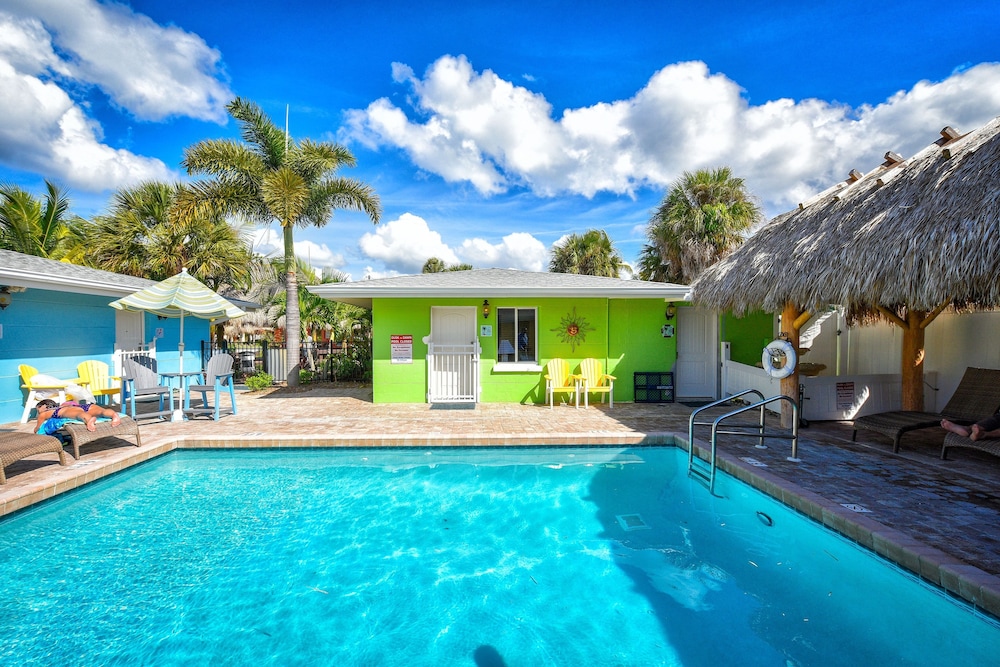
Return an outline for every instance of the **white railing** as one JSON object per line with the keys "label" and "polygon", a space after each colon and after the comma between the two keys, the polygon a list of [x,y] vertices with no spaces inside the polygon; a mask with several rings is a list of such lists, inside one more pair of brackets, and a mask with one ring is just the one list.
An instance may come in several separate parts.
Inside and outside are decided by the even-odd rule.
{"label": "white railing", "polygon": [[115,376],[122,376],[124,367],[123,361],[125,358],[146,357],[156,360],[156,339],[154,338],[148,345],[144,344],[133,350],[126,350],[116,349],[113,356],[114,372]]}
{"label": "white railing", "polygon": [[429,343],[427,360],[428,366],[428,401],[432,403],[437,402],[477,402],[479,387],[479,364],[480,350],[478,344],[439,344]]}

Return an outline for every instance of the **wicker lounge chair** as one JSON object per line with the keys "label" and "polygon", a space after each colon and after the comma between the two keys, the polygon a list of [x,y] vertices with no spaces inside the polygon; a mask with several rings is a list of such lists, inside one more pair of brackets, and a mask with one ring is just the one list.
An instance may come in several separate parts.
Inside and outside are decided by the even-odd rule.
{"label": "wicker lounge chair", "polygon": [[69,438],[73,447],[73,454],[76,459],[80,459],[80,446],[98,440],[109,438],[121,438],[132,435],[135,439],[135,446],[140,448],[141,442],[138,425],[134,420],[127,416],[121,416],[120,424],[116,426],[109,421],[97,421],[95,431],[88,431],[84,423],[65,423],[61,429]]}
{"label": "wicker lounge chair", "polygon": [[899,452],[901,435],[910,431],[939,426],[942,419],[948,419],[957,423],[970,424],[1000,410],[1000,370],[968,367],[954,394],[939,414],[916,411],[895,411],[863,416],[855,420],[852,440],[855,440],[859,429],[875,431],[893,439],[893,453]]}
{"label": "wicker lounge chair", "polygon": [[0,434],[0,484],[6,484],[5,467],[19,460],[33,455],[52,452],[58,454],[60,465],[68,465],[62,444],[57,438],[50,436],[38,435],[22,432],[5,432]]}
{"label": "wicker lounge chair", "polygon": [[947,460],[947,454],[949,449],[960,448],[976,450],[1000,457],[1000,439],[992,438],[978,440],[974,441],[958,434],[948,432],[942,445],[941,456],[941,460]]}

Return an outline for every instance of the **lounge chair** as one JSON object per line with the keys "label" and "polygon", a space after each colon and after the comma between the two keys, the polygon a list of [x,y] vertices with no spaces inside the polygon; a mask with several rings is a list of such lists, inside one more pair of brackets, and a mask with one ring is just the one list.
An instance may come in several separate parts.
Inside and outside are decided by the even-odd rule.
{"label": "lounge chair", "polygon": [[5,432],[0,434],[0,484],[5,484],[7,480],[4,468],[17,461],[32,455],[52,452],[58,454],[60,465],[68,465],[62,444],[57,438],[51,436],[39,435],[21,432]]}
{"label": "lounge chair", "polygon": [[[170,404],[164,410],[164,397],[169,403],[171,397],[171,387],[161,384],[159,374],[135,359],[126,357],[123,361],[124,371],[122,383],[122,404],[125,408],[127,396],[128,414],[133,419],[140,417],[162,417],[171,415],[172,411]],[[159,401],[158,411],[146,412],[137,416],[135,403],[137,398],[144,398],[147,397],[156,397]]]}
{"label": "lounge chair", "polygon": [[949,449],[958,448],[977,450],[1000,457],[1000,439],[992,438],[978,440],[974,441],[958,434],[949,432],[946,435],[942,445],[941,456],[941,460],[947,460],[947,453]]}
{"label": "lounge chair", "polygon": [[[203,384],[193,384],[188,386],[188,392],[199,392],[202,396],[202,408],[186,408],[185,412],[194,416],[202,414],[212,416],[214,420],[218,421],[220,417],[220,395],[223,390],[228,390],[230,397],[230,407],[229,412],[235,416],[237,412],[234,388],[233,371],[234,360],[232,356],[226,353],[217,353],[210,358],[205,369],[205,380]],[[211,406],[208,402],[207,396],[210,391],[215,395]]]}
{"label": "lounge chair", "polygon": [[110,375],[108,364],[94,359],[78,363],[77,370],[83,384],[97,400],[98,403],[104,403],[101,398],[121,394],[121,377]]}
{"label": "lounge chair", "polygon": [[32,379],[39,374],[38,369],[29,365],[23,364],[18,367],[22,383],[21,388],[29,391],[26,400],[20,423],[27,423],[31,412],[36,406],[39,401],[49,398],[52,392],[58,392],[58,400],[60,404],[66,400],[66,388],[68,384],[78,380],[61,380],[57,383],[33,383]]}
{"label": "lounge chair", "polygon": [[98,420],[95,431],[89,431],[83,423],[70,422],[63,425],[61,430],[70,440],[73,447],[73,455],[75,459],[80,459],[80,447],[85,444],[107,438],[116,438],[120,439],[126,436],[133,436],[135,440],[135,447],[141,447],[141,441],[138,425],[133,419],[127,416],[121,416],[118,426],[112,424],[110,420],[106,421]]}
{"label": "lounge chair", "polygon": [[546,386],[546,395],[550,408],[554,407],[554,394],[558,392],[565,393],[573,393],[575,397],[575,407],[579,407],[580,382],[577,376],[570,374],[568,362],[560,358],[553,358],[547,363],[545,376]]}
{"label": "lounge chair", "polygon": [[603,404],[605,395],[610,398],[609,408],[613,408],[613,391],[615,376],[605,374],[600,361],[594,358],[587,358],[581,362],[579,378],[582,384],[581,389],[585,402],[585,408],[589,406],[589,393],[602,393],[601,400]]}
{"label": "lounge chair", "polygon": [[969,424],[1000,411],[1000,370],[968,367],[956,391],[940,413],[932,413],[916,411],[895,411],[862,416],[854,420],[854,431],[851,440],[855,440],[859,429],[874,431],[893,438],[893,453],[899,452],[901,435],[910,431],[939,426],[942,418],[961,424]]}

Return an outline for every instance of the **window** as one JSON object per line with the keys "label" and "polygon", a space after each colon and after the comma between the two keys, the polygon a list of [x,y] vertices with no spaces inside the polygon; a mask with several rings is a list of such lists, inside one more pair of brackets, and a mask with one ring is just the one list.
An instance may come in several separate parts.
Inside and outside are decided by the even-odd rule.
{"label": "window", "polygon": [[537,342],[536,321],[537,323],[536,308],[497,308],[498,347],[497,352],[497,361],[503,363],[535,362],[537,358],[536,346]]}

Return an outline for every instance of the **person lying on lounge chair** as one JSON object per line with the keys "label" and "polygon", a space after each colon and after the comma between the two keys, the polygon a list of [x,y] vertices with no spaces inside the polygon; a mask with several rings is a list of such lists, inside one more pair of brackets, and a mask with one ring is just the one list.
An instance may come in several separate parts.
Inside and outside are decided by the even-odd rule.
{"label": "person lying on lounge chair", "polygon": [[968,438],[974,441],[982,439],[995,438],[1000,438],[1000,413],[983,419],[970,426],[965,426],[957,424],[945,419],[941,421],[941,427],[948,431],[955,433]]}
{"label": "person lying on lounge chair", "polygon": [[89,404],[85,402],[67,401],[58,406],[52,399],[46,399],[38,402],[36,408],[38,417],[35,429],[36,433],[47,420],[56,418],[63,419],[78,419],[85,423],[87,430],[96,431],[96,422],[99,417],[110,418],[112,425],[118,425],[120,421],[119,414],[113,410],[105,408],[96,404]]}

